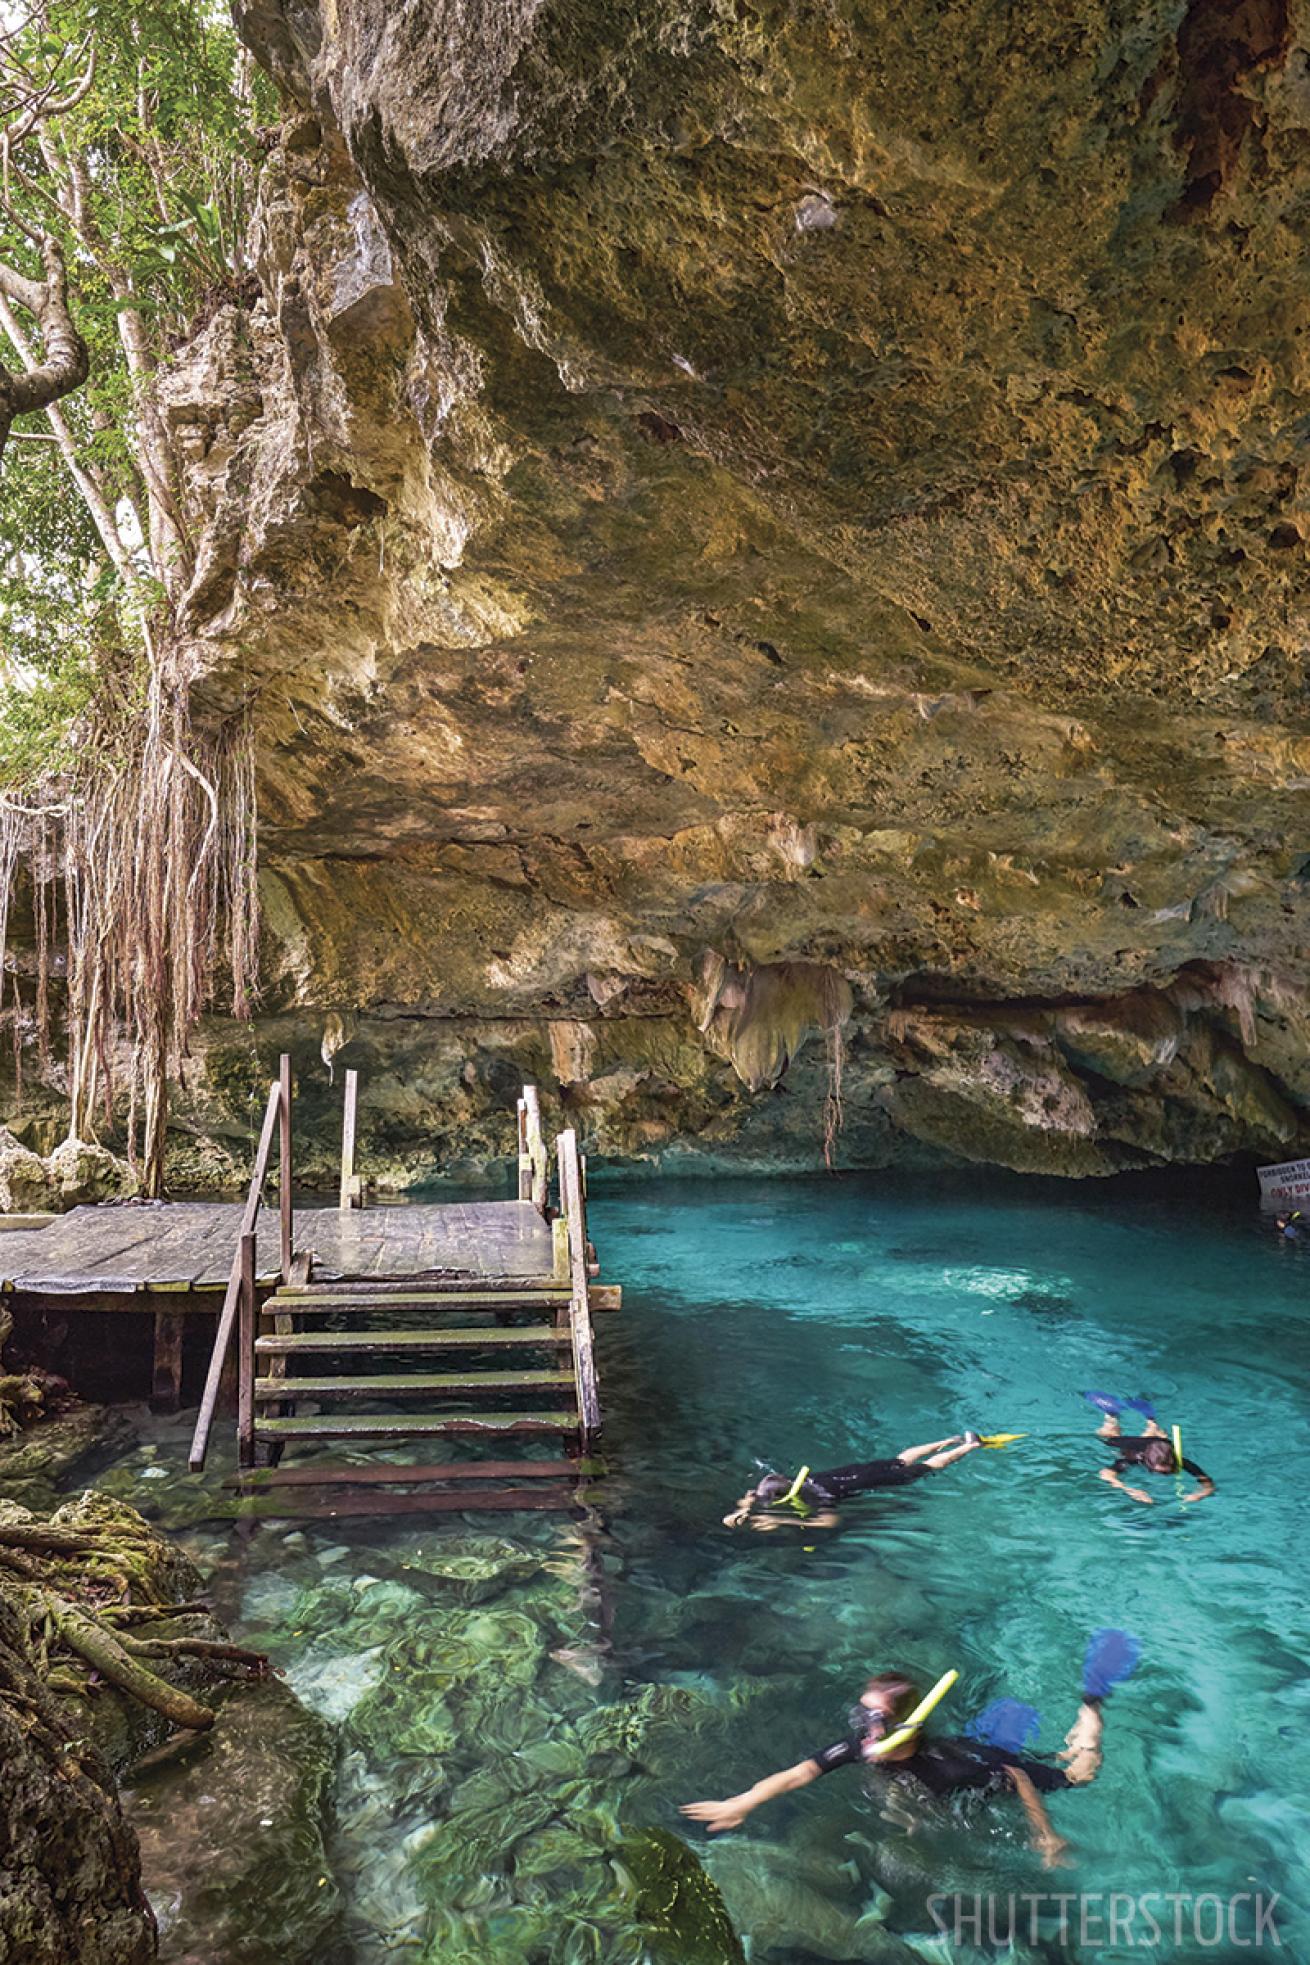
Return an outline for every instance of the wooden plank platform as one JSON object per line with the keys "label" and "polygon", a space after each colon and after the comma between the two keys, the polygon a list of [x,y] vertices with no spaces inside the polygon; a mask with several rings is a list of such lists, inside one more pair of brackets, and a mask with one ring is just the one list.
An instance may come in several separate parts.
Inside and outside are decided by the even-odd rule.
{"label": "wooden plank platform", "polygon": [[[154,1202],[85,1206],[51,1218],[43,1228],[18,1228],[0,1237],[0,1288],[34,1294],[103,1297],[103,1309],[131,1308],[130,1298],[146,1292],[177,1292],[177,1310],[215,1308],[212,1301],[188,1304],[189,1294],[222,1291],[228,1282],[243,1209],[236,1203]],[[449,1201],[344,1211],[337,1208],[296,1209],[295,1248],[313,1251],[315,1283],[339,1278],[401,1277],[444,1270],[494,1288],[506,1278],[548,1278],[553,1272],[551,1229],[531,1203]],[[258,1221],[257,1274],[262,1282],[273,1282],[280,1264],[277,1214],[265,1211]]]}

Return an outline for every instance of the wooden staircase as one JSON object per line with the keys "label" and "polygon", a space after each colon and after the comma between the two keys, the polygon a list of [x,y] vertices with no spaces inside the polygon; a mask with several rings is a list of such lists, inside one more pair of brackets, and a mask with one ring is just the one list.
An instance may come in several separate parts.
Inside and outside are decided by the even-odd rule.
{"label": "wooden staircase", "polygon": [[[516,1287],[489,1289],[461,1279],[403,1279],[284,1286],[262,1306],[263,1331],[255,1340],[255,1442],[472,1437],[536,1436],[581,1443],[582,1425],[570,1322],[573,1295],[569,1283],[527,1281]],[[318,1409],[307,1415],[300,1410],[307,1399]]]}
{"label": "wooden staircase", "polygon": [[[399,1275],[315,1276],[313,1251],[293,1254],[289,1227],[283,1235],[282,1280],[261,1302],[255,1284],[253,1227],[273,1135],[273,1095],[250,1199],[192,1451],[192,1468],[203,1465],[223,1358],[231,1341],[236,1351],[238,1480],[243,1489],[453,1485],[453,1491],[385,1498],[317,1497],[290,1512],[328,1515],[416,1508],[574,1506],[581,1461],[595,1450],[601,1424],[590,1312],[619,1307],[620,1291],[593,1285],[595,1255],[587,1238],[583,1168],[574,1132],[557,1139],[558,1207],[548,1205],[549,1168],[534,1087],[520,1101],[519,1203],[534,1209],[547,1273],[502,1276],[469,1269]],[[284,1469],[277,1463],[292,1445],[424,1443],[459,1439],[465,1457],[436,1465],[419,1462],[334,1465],[316,1453],[303,1467]],[[513,1445],[516,1458],[479,1459],[475,1449],[486,1443]],[[545,1461],[516,1456],[530,1442],[548,1442],[555,1457]],[[278,1106],[289,1132],[290,1095],[285,1071]],[[343,1197],[359,1189],[353,1173],[342,1181]],[[353,1156],[349,1085],[347,1136]],[[548,1488],[543,1477],[571,1484]]]}

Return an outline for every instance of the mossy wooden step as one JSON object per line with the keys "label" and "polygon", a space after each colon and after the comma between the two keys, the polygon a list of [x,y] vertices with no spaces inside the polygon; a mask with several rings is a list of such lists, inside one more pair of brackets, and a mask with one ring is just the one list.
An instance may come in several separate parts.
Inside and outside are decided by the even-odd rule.
{"label": "mossy wooden step", "polygon": [[542,1486],[521,1489],[470,1486],[457,1491],[431,1490],[425,1493],[328,1494],[316,1498],[311,1488],[302,1493],[268,1493],[258,1491],[238,1503],[237,1519],[300,1520],[331,1520],[340,1517],[379,1517],[450,1512],[480,1512],[577,1511],[583,1504],[573,1488]]}
{"label": "mossy wooden step", "polygon": [[260,1378],[255,1381],[256,1399],[383,1397],[455,1394],[462,1396],[512,1390],[573,1390],[574,1378],[572,1371],[530,1370],[518,1372],[497,1371],[431,1374],[394,1373],[362,1376],[291,1376]]}
{"label": "mossy wooden step", "polygon": [[274,1307],[297,1312],[316,1309],[347,1309],[417,1307],[445,1310],[467,1307],[498,1310],[549,1303],[567,1305],[571,1292],[567,1285],[542,1285],[511,1290],[471,1289],[435,1292],[414,1286],[384,1290],[347,1289],[339,1291],[313,1288],[280,1290],[265,1304],[266,1309]]}
{"label": "mossy wooden step", "polygon": [[474,1290],[487,1293],[510,1293],[538,1288],[567,1287],[569,1280],[548,1267],[534,1271],[502,1274],[490,1274],[468,1269],[459,1273],[427,1274],[420,1270],[390,1274],[318,1275],[286,1281],[281,1287],[289,1293],[300,1291],[312,1294],[419,1290],[439,1294]]}
{"label": "mossy wooden step", "polygon": [[565,1434],[577,1432],[577,1412],[523,1412],[482,1413],[458,1412],[435,1414],[328,1414],[309,1417],[291,1416],[258,1417],[254,1422],[255,1437],[266,1439],[329,1438],[378,1438],[462,1434]]}
{"label": "mossy wooden step", "polygon": [[255,1350],[260,1355],[331,1355],[339,1351],[407,1351],[558,1346],[567,1348],[571,1343],[570,1331],[549,1325],[533,1326],[429,1330],[419,1328],[300,1332],[264,1335],[256,1339]]}
{"label": "mossy wooden step", "polygon": [[405,1485],[431,1482],[541,1479],[572,1480],[598,1476],[604,1469],[598,1460],[536,1459],[494,1460],[479,1457],[446,1463],[398,1463],[350,1464],[312,1462],[292,1467],[244,1469],[224,1480],[224,1487],[263,1492],[275,1488],[374,1485]]}

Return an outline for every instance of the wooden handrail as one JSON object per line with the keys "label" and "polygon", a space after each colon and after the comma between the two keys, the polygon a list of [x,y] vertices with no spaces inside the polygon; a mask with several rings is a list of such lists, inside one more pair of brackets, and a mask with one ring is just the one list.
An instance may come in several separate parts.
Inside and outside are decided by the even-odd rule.
{"label": "wooden handrail", "polygon": [[190,1471],[203,1469],[224,1366],[231,1341],[241,1295],[242,1247],[247,1236],[253,1234],[270,1162],[273,1139],[282,1111],[282,1087],[280,1079],[270,1086],[261,1132],[238,1235],[238,1242],[221,1310],[189,1458]]}
{"label": "wooden handrail", "polygon": [[546,1212],[548,1197],[549,1157],[542,1126],[538,1086],[530,1084],[524,1086],[518,1105],[519,1156],[518,1179],[518,1198],[530,1202],[542,1213]]}
{"label": "wooden handrail", "polygon": [[561,1206],[566,1225],[571,1288],[570,1325],[578,1400],[581,1442],[584,1452],[589,1450],[602,1429],[589,1300],[588,1249],[582,1170],[576,1134],[571,1128],[557,1137],[557,1150]]}
{"label": "wooden handrail", "polygon": [[280,1231],[280,1264],[282,1284],[290,1283],[293,1257],[292,1168],[292,1084],[290,1055],[283,1053],[279,1062],[280,1148],[279,1203]]}

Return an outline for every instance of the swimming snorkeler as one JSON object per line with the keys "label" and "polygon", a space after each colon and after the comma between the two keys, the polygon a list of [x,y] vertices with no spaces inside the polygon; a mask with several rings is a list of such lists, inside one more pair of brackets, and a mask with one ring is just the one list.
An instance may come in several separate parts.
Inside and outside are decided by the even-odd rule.
{"label": "swimming snorkeler", "polygon": [[[1113,1443],[1118,1454],[1112,1465],[1101,1469],[1099,1477],[1142,1505],[1152,1505],[1154,1498],[1142,1488],[1129,1486],[1120,1476],[1131,1468],[1162,1476],[1186,1471],[1199,1483],[1193,1491],[1180,1497],[1186,1503],[1194,1503],[1215,1494],[1215,1482],[1199,1465],[1181,1455],[1146,1400],[1120,1400],[1103,1393],[1085,1393],[1085,1397],[1104,1414],[1097,1436]],[[1125,1405],[1142,1413],[1146,1424],[1140,1436],[1126,1436],[1122,1434],[1120,1414]]]}
{"label": "swimming snorkeler", "polygon": [[803,1787],[841,1766],[865,1765],[891,1793],[899,1789],[903,1801],[917,1793],[940,1797],[968,1791],[990,1797],[1017,1794],[1045,1868],[1060,1863],[1069,1845],[1054,1829],[1041,1795],[1092,1783],[1102,1763],[1102,1702],[1111,1685],[1130,1674],[1138,1655],[1137,1641],[1120,1632],[1102,1632],[1089,1647],[1082,1700],[1060,1755],[1064,1768],[1008,1746],[995,1746],[964,1737],[925,1740],[913,1720],[922,1702],[917,1684],[900,1673],[886,1671],[869,1680],[853,1713],[847,1736],[727,1800],[687,1803],[680,1811],[715,1835],[735,1829],[761,1804]]}
{"label": "swimming snorkeler", "polygon": [[[748,1526],[766,1532],[802,1520],[807,1528],[834,1527],[839,1519],[833,1504],[864,1492],[906,1485],[944,1467],[985,1444],[977,1433],[973,1431],[903,1450],[893,1458],[854,1463],[817,1473],[805,1468],[795,1479],[769,1472],[741,1498],[734,1509],[723,1518],[726,1527]],[[779,1504],[799,1503],[800,1514],[785,1512]],[[752,1513],[758,1505],[767,1512]]]}

